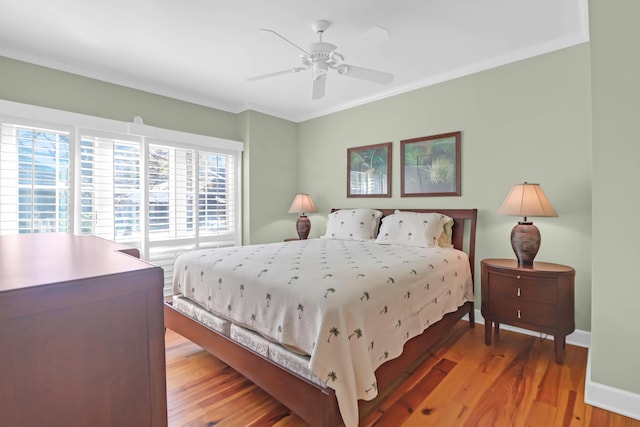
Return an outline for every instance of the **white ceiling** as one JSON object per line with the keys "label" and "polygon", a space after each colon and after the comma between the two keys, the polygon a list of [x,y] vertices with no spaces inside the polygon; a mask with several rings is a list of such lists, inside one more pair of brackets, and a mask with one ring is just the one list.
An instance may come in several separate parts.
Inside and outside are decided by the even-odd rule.
{"label": "white ceiling", "polygon": [[[249,108],[297,122],[482,70],[588,41],[587,0],[205,0],[0,0],[0,55],[236,113]],[[328,76],[325,96],[318,100],[311,100],[311,70],[250,82],[247,78],[300,66],[299,49],[261,28],[273,30],[305,49],[318,39],[311,25],[320,18],[332,23],[324,34],[324,41],[337,45],[345,63],[392,73],[396,76],[391,84],[382,85],[339,75],[333,69]]]}

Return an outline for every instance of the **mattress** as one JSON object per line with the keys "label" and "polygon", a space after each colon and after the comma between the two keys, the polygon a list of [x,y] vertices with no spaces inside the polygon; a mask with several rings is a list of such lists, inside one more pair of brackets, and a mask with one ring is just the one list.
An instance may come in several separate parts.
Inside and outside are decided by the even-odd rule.
{"label": "mattress", "polygon": [[173,299],[173,307],[178,311],[248,348],[253,351],[269,359],[290,371],[320,386],[324,386],[324,382],[309,369],[309,356],[301,355],[285,348],[280,344],[267,340],[259,334],[246,328],[233,324],[229,321],[221,318],[208,311],[196,303],[180,295],[175,295]]}
{"label": "mattress", "polygon": [[[176,261],[174,272],[174,293],[197,303],[196,316],[201,315],[201,309],[229,322],[228,333],[235,340],[274,360],[287,348],[287,356],[292,354],[301,357],[279,362],[293,370],[302,367],[306,375],[335,390],[341,414],[346,425],[356,425],[358,418],[358,399],[371,400],[377,395],[375,369],[383,363],[400,355],[405,342],[421,333],[429,326],[474,297],[468,257],[464,252],[447,248],[428,248],[378,244],[373,242],[330,239],[311,239],[301,241],[195,251],[183,254]],[[208,320],[226,332],[227,325]]]}

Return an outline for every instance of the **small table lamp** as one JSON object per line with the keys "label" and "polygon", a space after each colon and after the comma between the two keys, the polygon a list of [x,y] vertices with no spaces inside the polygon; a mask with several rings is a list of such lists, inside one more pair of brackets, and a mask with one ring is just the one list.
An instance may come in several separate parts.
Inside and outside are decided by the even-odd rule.
{"label": "small table lamp", "polygon": [[307,239],[310,231],[311,225],[309,218],[304,213],[316,212],[316,208],[309,194],[297,194],[288,212],[291,213],[298,213],[302,214],[297,218],[296,227],[300,240]]}
{"label": "small table lamp", "polygon": [[533,216],[538,217],[557,217],[558,215],[551,205],[539,184],[526,183],[514,185],[498,211],[500,215],[523,216],[523,221],[519,221],[512,230],[511,235],[511,244],[518,260],[519,266],[531,266],[540,246],[541,238],[538,228],[531,222],[527,221],[527,217]]}

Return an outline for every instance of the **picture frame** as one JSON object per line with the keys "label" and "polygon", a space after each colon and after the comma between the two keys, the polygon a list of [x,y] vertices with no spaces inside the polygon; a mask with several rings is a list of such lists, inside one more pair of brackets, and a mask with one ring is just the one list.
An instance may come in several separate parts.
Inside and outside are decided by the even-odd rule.
{"label": "picture frame", "polygon": [[461,169],[460,165],[461,145],[461,131],[447,133],[410,139],[401,140],[401,197],[424,197],[447,196],[461,196]]}
{"label": "picture frame", "polygon": [[392,159],[391,142],[376,144],[350,148],[347,149],[347,198],[370,197],[391,197],[391,169]]}

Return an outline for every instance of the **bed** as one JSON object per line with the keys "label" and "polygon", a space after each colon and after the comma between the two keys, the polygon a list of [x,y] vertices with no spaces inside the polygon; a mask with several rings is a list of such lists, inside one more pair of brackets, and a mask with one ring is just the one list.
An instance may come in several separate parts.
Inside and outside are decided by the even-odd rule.
{"label": "bed", "polygon": [[468,314],[470,326],[474,326],[473,295],[473,275],[477,210],[473,209],[343,209],[332,211],[328,219],[326,235],[318,239],[189,252],[178,257],[174,270],[174,298],[165,304],[165,325],[199,345],[255,383],[313,426],[336,426],[342,421],[348,427],[358,425],[358,403],[373,399],[403,372],[425,357],[429,348],[444,337],[454,323]]}

